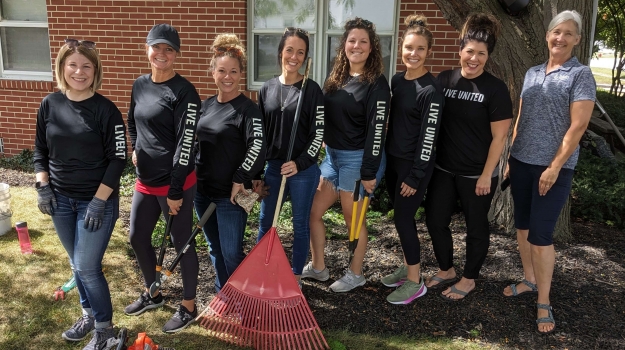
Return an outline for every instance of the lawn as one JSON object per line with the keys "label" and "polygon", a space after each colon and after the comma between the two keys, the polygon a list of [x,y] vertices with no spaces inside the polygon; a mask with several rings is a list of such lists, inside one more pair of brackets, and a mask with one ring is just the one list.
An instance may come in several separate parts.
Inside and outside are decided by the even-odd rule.
{"label": "lawn", "polygon": [[[595,80],[598,84],[604,84],[611,85],[612,83],[612,70],[609,68],[591,67]],[[621,79],[624,83],[625,82],[625,78],[623,75]]]}
{"label": "lawn", "polygon": [[[80,314],[78,294],[75,290],[70,291],[65,301],[53,301],[53,291],[70,277],[70,270],[66,255],[56,235],[50,218],[41,214],[36,207],[36,192],[33,188],[11,187],[12,222],[27,221],[34,251],[33,255],[21,255],[15,229],[0,237],[0,292],[2,299],[0,306],[0,349],[79,349],[87,343],[88,339],[78,344],[64,341],[60,335]],[[121,312],[122,308],[137,297],[141,282],[128,245],[126,230],[119,221],[116,227],[104,260],[104,271],[111,289],[112,300],[115,312],[113,320],[116,327],[127,327],[132,337],[145,330],[152,339],[166,347],[173,347],[178,350],[191,349],[236,349],[236,347],[210,338],[204,328],[194,325],[176,335],[165,335],[160,329],[173,313],[174,301],[169,299],[166,307],[146,313],[138,317],[126,316]],[[382,336],[335,330],[324,334],[332,349],[481,349],[498,347],[480,341],[445,337],[432,337]],[[129,210],[126,203],[122,210]]]}

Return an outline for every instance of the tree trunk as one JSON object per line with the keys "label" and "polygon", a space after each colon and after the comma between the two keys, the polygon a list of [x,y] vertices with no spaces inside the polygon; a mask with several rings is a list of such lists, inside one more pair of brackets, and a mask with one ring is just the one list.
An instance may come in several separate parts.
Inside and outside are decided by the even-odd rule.
{"label": "tree trunk", "polygon": [[[503,9],[498,0],[432,0],[437,4],[444,16],[455,29],[460,30],[467,16],[475,12],[491,13],[502,22],[502,32],[497,41],[497,45],[486,66],[487,70],[507,83],[514,106],[514,117],[510,132],[510,136],[516,120],[524,76],[527,70],[531,67],[545,62],[548,58],[546,35],[549,22],[558,13],[564,10],[576,10],[582,16],[582,38],[580,44],[574,49],[573,53],[581,63],[588,64],[591,55],[588,34],[591,28],[593,13],[593,2],[586,0],[534,0],[517,16],[511,16]],[[510,232],[514,232],[514,226],[511,195],[509,190],[502,193],[498,188],[490,211],[490,219]],[[570,237],[570,205],[567,201],[556,227],[555,237],[559,239],[565,236]],[[508,154],[509,145],[507,145],[502,156],[501,175],[504,171]]]}

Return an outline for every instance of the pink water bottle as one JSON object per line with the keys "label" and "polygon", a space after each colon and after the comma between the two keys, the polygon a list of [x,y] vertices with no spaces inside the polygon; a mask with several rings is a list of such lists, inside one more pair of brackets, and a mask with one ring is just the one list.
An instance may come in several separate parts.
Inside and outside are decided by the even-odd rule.
{"label": "pink water bottle", "polygon": [[33,253],[27,226],[27,222],[17,222],[16,224],[16,228],[18,235],[19,240],[22,254],[31,254]]}

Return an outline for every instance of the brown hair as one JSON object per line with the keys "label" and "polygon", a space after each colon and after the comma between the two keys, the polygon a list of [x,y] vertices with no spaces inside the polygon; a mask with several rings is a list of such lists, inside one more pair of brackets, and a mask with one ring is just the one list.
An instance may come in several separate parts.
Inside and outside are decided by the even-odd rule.
{"label": "brown hair", "polygon": [[221,34],[216,37],[212,45],[213,57],[210,63],[211,70],[214,70],[216,66],[216,59],[226,56],[236,58],[239,62],[241,72],[245,70],[247,59],[245,49],[241,41],[236,34],[227,33],[229,34]]}
{"label": "brown hair", "polygon": [[103,79],[102,63],[96,48],[87,48],[81,44],[71,47],[67,44],[64,44],[60,49],[55,60],[55,72],[57,83],[57,87],[64,93],[70,89],[68,84],[64,76],[64,67],[66,59],[74,53],[79,53],[88,59],[94,66],[94,79],[90,87],[90,91],[94,92],[101,88]]}
{"label": "brown hair", "polygon": [[486,44],[489,55],[493,52],[496,44],[497,38],[501,30],[501,24],[497,18],[491,14],[478,13],[476,14],[472,14],[467,18],[460,34],[461,44],[461,51],[469,41],[474,41],[481,42]]}
{"label": "brown hair", "polygon": [[412,34],[422,36],[427,39],[428,45],[428,50],[432,48],[433,42],[433,35],[427,27],[427,18],[421,14],[415,14],[408,16],[405,20],[405,24],[407,27],[400,41],[403,42],[407,36]]}
{"label": "brown hair", "polygon": [[336,51],[333,68],[324,85],[325,92],[333,92],[339,89],[345,85],[350,77],[349,70],[349,62],[345,53],[345,44],[350,32],[354,29],[363,29],[367,31],[370,39],[371,51],[364,66],[363,73],[360,80],[370,84],[374,83],[384,70],[379,36],[376,33],[375,25],[371,22],[362,18],[356,17],[355,19],[347,21],[344,27],[344,31],[339,45]]}

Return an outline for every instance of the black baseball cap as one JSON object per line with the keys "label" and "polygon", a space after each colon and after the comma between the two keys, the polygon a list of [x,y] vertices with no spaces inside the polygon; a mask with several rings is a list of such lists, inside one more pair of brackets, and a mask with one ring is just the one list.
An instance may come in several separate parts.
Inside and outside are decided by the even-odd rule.
{"label": "black baseball cap", "polygon": [[178,33],[176,29],[172,26],[168,24],[164,23],[155,25],[150,31],[146,39],[146,43],[151,46],[152,45],[160,43],[164,43],[169,45],[177,51],[180,52],[180,38]]}

